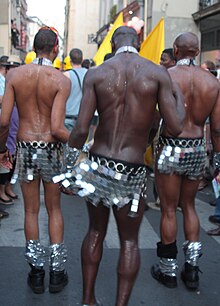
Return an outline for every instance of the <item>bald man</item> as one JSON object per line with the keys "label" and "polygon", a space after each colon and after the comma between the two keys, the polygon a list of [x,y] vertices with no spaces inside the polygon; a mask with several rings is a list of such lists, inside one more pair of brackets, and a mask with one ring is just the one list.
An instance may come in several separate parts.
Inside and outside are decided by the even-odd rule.
{"label": "bald man", "polygon": [[[69,151],[67,155],[67,178],[72,175],[72,187],[80,187],[79,195],[86,197],[89,216],[89,228],[82,245],[82,252],[83,292],[82,304],[89,306],[98,305],[95,296],[95,283],[103,251],[103,243],[106,234],[110,211],[112,207],[117,226],[121,245],[117,271],[118,277],[116,301],[114,305],[119,306],[127,306],[129,299],[140,265],[140,255],[138,241],[139,230],[144,211],[145,205],[143,198],[146,184],[146,169],[144,165],[144,155],[148,141],[149,133],[153,122],[157,101],[169,135],[175,136],[181,132],[181,126],[184,115],[183,101],[180,97],[176,100],[172,92],[172,84],[167,70],[163,67],[154,64],[138,55],[139,43],[137,34],[134,29],[127,27],[120,27],[114,33],[112,40],[113,52],[116,51],[115,56],[105,62],[100,66],[88,70],[84,81],[83,94],[79,115],[75,129],[71,133],[69,141]],[[74,165],[88,134],[91,120],[96,109],[99,115],[99,123],[94,138],[94,142],[87,157],[78,165]]]}
{"label": "bald man", "polygon": [[209,115],[213,143],[217,167],[220,154],[220,88],[219,83],[213,75],[196,65],[195,59],[199,52],[199,42],[197,36],[189,32],[180,35],[176,38],[173,48],[175,57],[177,61],[176,66],[168,70],[172,80],[178,83],[184,96],[184,103],[186,114],[184,125],[181,134],[176,138],[166,137],[166,128],[164,128],[157,148],[156,173],[156,181],[159,197],[161,201],[161,219],[160,226],[161,240],[157,245],[157,255],[160,259],[159,264],[153,266],[151,270],[152,276],[166,286],[172,288],[177,286],[177,247],[176,243],[177,227],[176,211],[178,203],[182,207],[185,240],[183,247],[185,258],[185,263],[182,270],[181,277],[187,288],[192,289],[197,289],[199,285],[199,258],[202,253],[202,247],[199,237],[200,223],[195,208],[195,198],[200,180],[203,176],[205,167],[206,153],[205,143],[203,131],[205,122]]}

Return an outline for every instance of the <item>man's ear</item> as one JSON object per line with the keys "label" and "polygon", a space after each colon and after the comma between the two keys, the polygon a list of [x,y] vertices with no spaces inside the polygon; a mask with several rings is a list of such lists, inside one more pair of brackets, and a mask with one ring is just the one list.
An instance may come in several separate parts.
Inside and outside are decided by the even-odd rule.
{"label": "man's ear", "polygon": [[55,52],[56,56],[58,55],[59,51],[59,46],[57,44],[56,46],[54,46],[53,50],[52,50],[54,54]]}
{"label": "man's ear", "polygon": [[199,48],[198,48],[195,54],[195,57],[199,55],[200,52]]}

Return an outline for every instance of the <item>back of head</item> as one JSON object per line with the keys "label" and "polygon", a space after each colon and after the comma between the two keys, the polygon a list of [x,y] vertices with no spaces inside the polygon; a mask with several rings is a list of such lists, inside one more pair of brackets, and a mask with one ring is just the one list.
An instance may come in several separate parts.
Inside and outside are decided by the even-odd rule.
{"label": "back of head", "polygon": [[132,28],[127,26],[122,26],[118,28],[117,28],[113,34],[112,39],[112,46],[113,52],[119,48],[123,46],[132,46],[138,50],[139,50],[140,46],[139,38],[136,31]]}
{"label": "back of head", "polygon": [[82,62],[81,66],[84,68],[89,69],[91,67],[95,66],[95,62],[91,59],[84,59]]}
{"label": "back of head", "polygon": [[58,34],[49,27],[42,27],[35,36],[34,41],[34,48],[36,53],[39,54],[50,54],[54,47],[56,47],[58,44]]}
{"label": "back of head", "polygon": [[175,61],[175,58],[173,54],[173,49],[171,48],[166,48],[168,49],[164,49],[162,53],[164,53],[168,54],[168,55],[170,59]]}
{"label": "back of head", "polygon": [[178,53],[178,56],[183,58],[184,56],[193,58],[197,56],[199,52],[199,41],[197,35],[191,32],[184,32],[177,36],[174,43],[174,53],[175,57]]}
{"label": "back of head", "polygon": [[76,48],[75,48],[71,50],[69,54],[70,58],[72,63],[77,65],[81,65],[83,60],[83,54],[81,50]]}
{"label": "back of head", "polygon": [[207,60],[201,65],[201,69],[202,68],[209,71],[210,72],[216,77],[218,76],[218,73],[216,69],[216,65],[214,64],[215,63],[209,60]]}

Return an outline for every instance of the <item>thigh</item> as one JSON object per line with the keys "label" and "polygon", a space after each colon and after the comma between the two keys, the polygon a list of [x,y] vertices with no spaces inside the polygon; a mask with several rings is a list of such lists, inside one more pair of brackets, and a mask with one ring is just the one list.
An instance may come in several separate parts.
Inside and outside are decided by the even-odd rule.
{"label": "thigh", "polygon": [[40,202],[40,179],[38,179],[28,182],[23,181],[20,183],[23,197],[25,210],[34,211],[32,212],[37,211],[39,210]]}
{"label": "thigh", "polygon": [[138,240],[138,235],[140,227],[141,222],[143,217],[145,206],[144,200],[141,198],[139,202],[138,212],[136,216],[135,217],[131,217],[129,216],[130,208],[131,204],[128,204],[121,208],[120,209],[116,206],[113,207],[113,210],[118,230],[120,240],[122,241],[129,240]]}
{"label": "thigh", "polygon": [[180,204],[183,208],[184,206],[185,205],[194,205],[196,194],[197,193],[200,180],[190,180],[186,177],[184,177],[182,181],[181,187],[180,198]]}
{"label": "thigh", "polygon": [[105,236],[107,229],[107,228],[110,212],[110,208],[109,208],[105,206],[101,203],[99,203],[97,207],[92,204],[93,203],[87,202],[87,206],[89,217],[89,228],[95,231],[103,233]]}
{"label": "thigh", "polygon": [[46,208],[48,212],[49,212],[56,209],[60,209],[60,204],[61,192],[58,183],[48,182],[43,181],[44,191],[44,195]]}

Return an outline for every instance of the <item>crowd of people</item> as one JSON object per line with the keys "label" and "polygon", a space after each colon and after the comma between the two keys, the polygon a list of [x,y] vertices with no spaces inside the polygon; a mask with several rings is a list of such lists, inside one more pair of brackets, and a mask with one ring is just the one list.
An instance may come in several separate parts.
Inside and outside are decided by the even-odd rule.
{"label": "crowd of people", "polygon": [[[27,277],[28,284],[34,293],[43,293],[45,289],[45,278],[46,248],[41,242],[39,232],[40,188],[42,183],[44,194],[44,200],[48,215],[49,253],[49,293],[59,293],[68,283],[68,275],[66,267],[68,245],[64,243],[64,221],[61,209],[61,191],[71,195],[79,195],[86,200],[89,218],[88,232],[82,242],[81,253],[83,284],[82,306],[102,305],[95,296],[95,285],[103,250],[103,243],[106,235],[110,211],[112,209],[117,225],[120,242],[120,250],[117,269],[117,279],[116,306],[127,306],[141,264],[138,237],[141,223],[146,205],[147,170],[144,159],[147,146],[151,144],[154,150],[155,195],[161,211],[160,230],[160,240],[157,244],[158,263],[152,266],[151,271],[153,278],[169,288],[175,288],[177,284],[177,226],[176,209],[180,206],[183,216],[183,225],[185,240],[183,244],[185,259],[180,277],[188,289],[199,289],[199,259],[202,254],[199,219],[195,209],[195,197],[207,166],[207,145],[205,127],[208,120],[212,151],[213,176],[217,175],[220,169],[220,83],[210,68],[196,66],[196,58],[199,53],[199,39],[194,33],[188,32],[180,34],[174,41],[173,48],[164,50],[161,56],[161,64],[157,65],[139,56],[140,42],[136,30],[123,25],[115,31],[111,40],[112,53],[107,55],[102,65],[96,67],[92,60],[84,60],[82,50],[75,48],[71,50],[63,72],[57,58],[59,50],[59,40],[57,31],[50,27],[42,27],[35,36],[33,59],[24,65],[17,61],[16,69],[6,69],[12,65],[10,58],[0,57],[1,105],[0,130],[0,168],[8,173],[0,173],[0,202],[8,205],[18,198],[10,185],[11,177],[19,179],[24,203],[25,258],[31,269]],[[215,214],[209,218],[211,222],[220,224],[219,199],[218,197]],[[6,217],[8,212],[0,211],[0,218]],[[220,235],[219,228],[208,235]]]}

